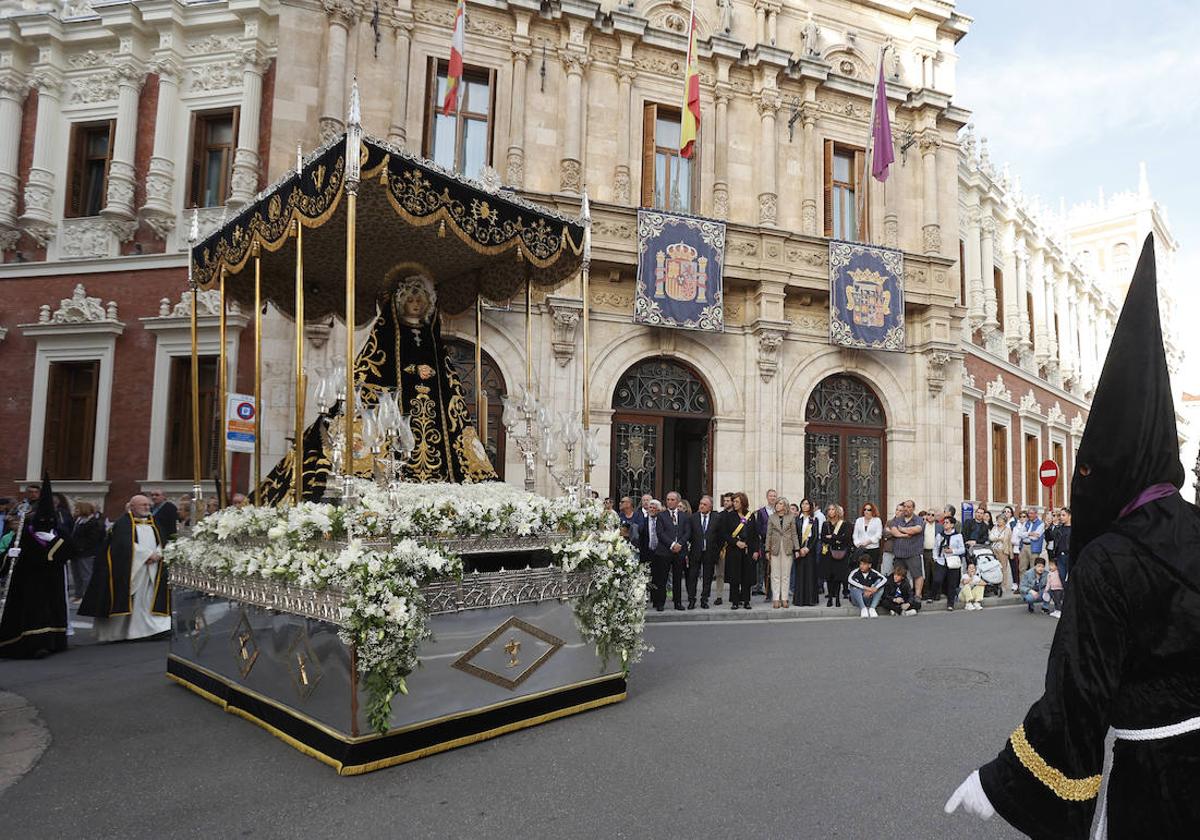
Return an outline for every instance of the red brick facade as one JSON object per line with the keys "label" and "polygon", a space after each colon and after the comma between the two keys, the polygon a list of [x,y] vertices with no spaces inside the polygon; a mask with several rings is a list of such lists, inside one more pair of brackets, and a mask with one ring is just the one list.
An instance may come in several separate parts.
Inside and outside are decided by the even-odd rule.
{"label": "red brick facade", "polygon": [[[1059,464],[1059,484],[1052,490],[1039,484],[1036,498],[1027,498],[1024,447],[1023,419],[1019,411],[1009,412],[1008,454],[1011,465],[1011,485],[1006,499],[992,499],[991,489],[988,485],[989,464],[992,457],[991,422],[988,403],[980,398],[974,405],[974,457],[971,461],[971,486],[973,498],[993,504],[1009,503],[1042,506],[1069,504],[1069,483],[1074,467],[1074,447],[1070,431],[1054,430],[1063,437],[1063,463]],[[1074,401],[1046,388],[1044,383],[1028,374],[1018,375],[981,357],[968,353],[964,360],[967,372],[974,377],[976,388],[986,392],[987,384],[1001,376],[1012,395],[1012,401],[1019,405],[1022,397],[1032,390],[1040,407],[1041,420],[1037,422],[1039,445],[1038,464],[1052,457],[1051,427],[1045,418],[1057,402],[1068,423],[1079,413],[1086,421],[1087,410]]]}
{"label": "red brick facade", "polygon": [[[57,308],[58,300],[71,297],[75,285],[83,282],[90,296],[116,302],[125,330],[116,340],[107,470],[111,486],[105,505],[108,516],[119,515],[125,502],[147,477],[151,410],[156,343],[154,334],[144,329],[139,319],[158,315],[161,298],[177,301],[186,285],[186,269],[174,268],[0,280],[0,299],[4,300],[2,325],[8,328],[8,335],[0,344],[0,370],[5,371],[3,395],[0,399],[0,426],[4,431],[4,445],[0,449],[0,496],[15,496],[19,482],[26,480],[36,339],[25,336],[17,325],[36,322],[42,303]],[[246,377],[253,376],[253,329],[246,329],[241,336],[239,374]]]}

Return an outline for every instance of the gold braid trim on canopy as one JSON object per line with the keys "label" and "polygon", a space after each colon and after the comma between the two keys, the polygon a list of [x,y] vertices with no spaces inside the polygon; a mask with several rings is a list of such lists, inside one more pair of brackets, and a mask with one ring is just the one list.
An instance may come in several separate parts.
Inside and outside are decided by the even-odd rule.
{"label": "gold braid trim on canopy", "polygon": [[[575,277],[583,257],[583,223],[502,190],[492,191],[373,138],[364,138],[359,149],[362,172],[356,215],[358,250],[355,290],[356,321],[360,327],[376,315],[375,301],[385,289],[387,271],[403,258],[421,262],[435,282],[441,310],[451,315],[470,309],[479,295],[496,302],[510,299],[528,283],[550,290]],[[344,314],[345,249],[347,223],[345,137],[329,141],[306,159],[299,173],[290,172],[250,205],[192,250],[193,279],[202,289],[212,288],[226,270],[229,293],[245,307],[253,307],[253,284],[237,279],[251,262],[256,243],[261,249],[262,296],[287,316],[294,317],[296,245],[288,230],[293,220],[304,226],[305,320],[316,321]]]}

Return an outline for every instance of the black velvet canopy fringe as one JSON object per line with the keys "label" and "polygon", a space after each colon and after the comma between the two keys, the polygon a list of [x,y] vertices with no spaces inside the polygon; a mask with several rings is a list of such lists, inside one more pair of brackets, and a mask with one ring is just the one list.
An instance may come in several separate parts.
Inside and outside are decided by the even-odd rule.
{"label": "black velvet canopy fringe", "polygon": [[[437,284],[439,308],[450,315],[468,310],[479,295],[496,302],[509,299],[529,281],[541,288],[555,289],[579,271],[583,247],[583,223],[501,191],[493,192],[374,138],[364,137],[361,146],[361,180],[357,202],[356,310],[359,326],[375,317],[377,298],[385,291],[387,271],[399,263],[425,269]],[[306,321],[343,317],[346,248],[345,135],[324,145],[304,160],[301,173],[291,172],[192,250],[192,278],[204,290],[216,288],[224,268],[227,293],[247,309],[253,308],[253,244],[260,244],[262,295],[290,318],[295,312],[295,238],[289,233],[295,218],[303,225],[303,253]]]}

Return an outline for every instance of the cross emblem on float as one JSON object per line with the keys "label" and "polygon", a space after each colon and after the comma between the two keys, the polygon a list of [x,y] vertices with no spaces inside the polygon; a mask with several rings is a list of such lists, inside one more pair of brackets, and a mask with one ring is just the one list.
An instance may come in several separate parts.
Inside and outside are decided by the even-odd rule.
{"label": "cross emblem on float", "polygon": [[504,649],[511,659],[506,667],[511,668],[517,667],[520,664],[517,656],[521,648],[521,643],[514,638],[509,640]]}

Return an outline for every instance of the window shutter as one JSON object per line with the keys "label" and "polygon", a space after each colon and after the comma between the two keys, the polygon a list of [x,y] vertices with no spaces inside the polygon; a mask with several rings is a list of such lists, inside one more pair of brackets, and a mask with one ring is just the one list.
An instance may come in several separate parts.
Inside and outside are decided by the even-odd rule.
{"label": "window shutter", "polygon": [[83,131],[80,126],[76,125],[71,127],[68,161],[69,170],[66,212],[67,217],[78,217],[80,213],[82,190],[83,171],[81,149]]}
{"label": "window shutter", "polygon": [[205,121],[193,111],[190,117],[191,123],[190,134],[192,142],[190,175],[188,189],[187,208],[194,208],[199,206],[200,195],[202,180],[203,146],[203,135],[205,131]]}
{"label": "window shutter", "polygon": [[107,196],[108,190],[109,174],[113,156],[115,140],[116,119],[110,119],[107,125],[107,132],[108,140],[106,150],[106,157],[104,169],[103,196],[101,203],[102,208],[108,206]]}
{"label": "window shutter", "polygon": [[231,143],[226,153],[224,161],[224,170],[222,174],[223,196],[222,204],[226,204],[231,194],[232,184],[232,167],[238,145],[240,118],[240,107],[235,106],[231,113]]}
{"label": "window shutter", "polygon": [[436,109],[438,108],[437,97],[439,82],[439,61],[434,57],[430,57],[427,66],[425,121],[423,135],[423,156],[432,160]]}
{"label": "window shutter", "polygon": [[824,236],[830,238],[833,234],[833,168],[834,146],[833,141],[826,139],[824,143],[823,222]]}
{"label": "window shutter", "polygon": [[855,202],[851,212],[857,213],[860,205],[863,210],[863,218],[855,220],[855,228],[858,240],[864,242],[869,241],[870,210],[870,196],[866,193],[867,187],[864,177],[865,173],[865,151],[854,151],[854,170],[852,174],[854,180]]}
{"label": "window shutter", "polygon": [[643,105],[643,127],[641,189],[641,207],[653,207],[654,201],[655,175],[655,129],[657,105],[648,102]]}
{"label": "window shutter", "polygon": [[487,77],[489,102],[487,122],[487,144],[486,165],[494,167],[494,133],[495,129],[497,76],[497,71],[493,68],[488,71]]}

